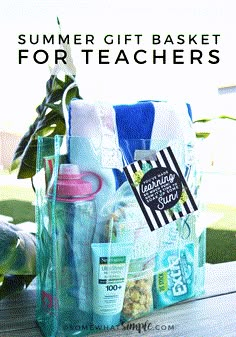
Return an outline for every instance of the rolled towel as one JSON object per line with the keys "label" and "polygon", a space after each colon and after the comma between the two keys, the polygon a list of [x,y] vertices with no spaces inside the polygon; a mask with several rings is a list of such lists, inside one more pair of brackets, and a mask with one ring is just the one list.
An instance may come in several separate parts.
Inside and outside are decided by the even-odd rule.
{"label": "rolled towel", "polygon": [[[70,105],[69,112],[69,128],[68,132],[69,136],[68,141],[69,159],[70,163],[79,165],[81,171],[91,171],[99,175],[102,180],[102,188],[96,197],[96,206],[99,211],[114,194],[116,190],[116,180],[112,169],[115,167],[122,169],[122,163],[120,158],[114,120],[115,112],[112,106],[107,104],[94,103],[86,102],[82,100],[73,100]],[[98,234],[96,231],[94,241],[99,240],[100,234],[100,221],[98,212],[97,219],[97,226]]]}

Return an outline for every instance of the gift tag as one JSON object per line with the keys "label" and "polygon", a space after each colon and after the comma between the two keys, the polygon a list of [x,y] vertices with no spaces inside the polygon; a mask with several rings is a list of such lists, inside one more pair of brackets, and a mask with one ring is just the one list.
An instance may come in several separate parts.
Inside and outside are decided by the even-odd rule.
{"label": "gift tag", "polygon": [[182,173],[171,148],[172,147],[168,147],[156,153],[156,160],[138,160],[124,167],[124,171],[143,213],[149,226],[151,231],[161,227],[184,216],[197,210],[197,206]]}

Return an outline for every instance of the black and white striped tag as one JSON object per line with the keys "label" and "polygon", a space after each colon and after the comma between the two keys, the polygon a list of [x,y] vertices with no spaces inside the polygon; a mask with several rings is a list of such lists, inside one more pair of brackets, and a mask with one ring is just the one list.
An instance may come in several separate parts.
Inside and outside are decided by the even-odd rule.
{"label": "black and white striped tag", "polygon": [[182,217],[197,210],[197,206],[185,180],[171,148],[168,147],[156,153],[156,160],[138,160],[124,167],[124,171],[148,224],[151,231],[161,227]]}

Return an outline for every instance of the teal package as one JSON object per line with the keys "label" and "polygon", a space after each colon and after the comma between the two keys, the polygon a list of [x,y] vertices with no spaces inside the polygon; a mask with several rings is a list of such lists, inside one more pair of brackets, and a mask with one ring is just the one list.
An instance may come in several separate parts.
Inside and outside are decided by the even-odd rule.
{"label": "teal package", "polygon": [[165,307],[170,305],[187,299],[194,296],[194,243],[188,243],[183,248],[174,250],[164,250],[159,252],[156,256],[155,275],[154,279],[153,292],[154,307],[158,309]]}

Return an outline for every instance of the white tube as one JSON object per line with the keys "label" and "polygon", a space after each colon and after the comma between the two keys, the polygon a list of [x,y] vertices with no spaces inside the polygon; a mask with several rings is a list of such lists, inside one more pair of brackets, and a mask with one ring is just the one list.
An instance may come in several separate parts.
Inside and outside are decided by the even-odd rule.
{"label": "white tube", "polygon": [[102,329],[106,329],[111,328],[120,324],[120,314],[122,309],[129,265],[133,247],[132,244],[118,243],[94,243],[91,245],[92,249],[93,273],[93,315],[94,325],[98,326]]}

